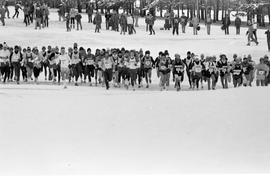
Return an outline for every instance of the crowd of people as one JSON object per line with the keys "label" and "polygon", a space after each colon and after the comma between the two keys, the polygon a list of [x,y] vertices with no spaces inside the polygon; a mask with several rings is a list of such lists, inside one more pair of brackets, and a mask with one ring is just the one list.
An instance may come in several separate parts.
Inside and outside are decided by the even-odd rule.
{"label": "crowd of people", "polygon": [[4,42],[0,47],[0,64],[1,80],[3,83],[15,81],[18,85],[21,81],[38,83],[42,71],[46,81],[57,83],[63,82],[65,89],[68,82],[73,83],[76,87],[80,84],[96,85],[101,85],[109,89],[111,84],[115,87],[124,87],[127,89],[132,88],[132,90],[143,87],[149,88],[152,83],[152,75],[154,71],[159,79],[159,84],[160,90],[168,90],[171,79],[174,83],[174,87],[177,91],[181,90],[182,84],[185,79],[189,82],[190,89],[200,89],[206,83],[208,90],[215,90],[219,79],[223,89],[229,88],[229,83],[232,82],[234,87],[245,86],[252,86],[254,79],[257,86],[267,86],[270,82],[269,70],[270,66],[270,62],[268,56],[260,57],[260,61],[257,65],[249,55],[242,58],[234,54],[232,60],[229,60],[224,53],[217,58],[216,56],[205,56],[202,54],[199,56],[189,51],[183,60],[178,53],[172,58],[167,50],[159,52],[157,57],[154,59],[150,51],[136,50],[128,50],[124,48],[102,49],[96,49],[94,53],[90,48],[79,47],[76,42],[72,47],[67,48],[63,47],[57,47],[45,46],[40,49],[36,47],[31,48],[29,47],[24,48],[18,45],[11,47]]}
{"label": "crowd of people", "polygon": [[[29,3],[27,2],[23,3],[22,1],[16,1],[15,5],[14,6],[14,14],[12,18],[14,19],[15,17],[18,18],[21,9],[23,11],[24,17],[23,22],[24,22],[26,26],[28,26],[32,23],[34,23],[35,29],[39,28],[40,29],[44,28],[49,26],[49,14],[50,14],[48,5],[46,3],[42,3],[42,4],[38,2],[37,3],[33,2]],[[10,15],[8,1],[6,0],[4,0],[2,4],[0,6],[0,17],[3,27],[6,24],[5,19],[6,18],[10,19]]]}

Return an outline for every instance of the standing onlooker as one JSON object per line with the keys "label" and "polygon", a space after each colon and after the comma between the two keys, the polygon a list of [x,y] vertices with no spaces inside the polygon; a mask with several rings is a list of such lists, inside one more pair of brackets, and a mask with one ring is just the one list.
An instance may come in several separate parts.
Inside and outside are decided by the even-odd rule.
{"label": "standing onlooker", "polygon": [[80,13],[77,12],[77,14],[75,16],[77,26],[77,30],[79,30],[79,27],[82,31],[82,25],[81,21],[82,17]]}
{"label": "standing onlooker", "polygon": [[139,27],[138,22],[140,13],[138,8],[137,7],[134,9],[134,13],[133,16],[134,14],[135,23],[135,27]]}
{"label": "standing onlooker", "polygon": [[195,14],[192,20],[193,30],[193,35],[198,35],[198,30],[199,20]]}
{"label": "standing onlooker", "polygon": [[92,17],[94,8],[92,3],[89,1],[88,6],[87,4],[86,12],[88,16],[88,23],[92,23]]}
{"label": "standing onlooker", "polygon": [[183,11],[181,18],[180,17],[180,21],[182,28],[182,33],[185,33],[185,29],[187,24],[187,19],[188,21],[187,15],[186,17],[184,12]]}
{"label": "standing onlooker", "polygon": [[5,26],[5,8],[2,6],[0,6],[0,21],[1,21],[3,26]]}
{"label": "standing onlooker", "polygon": [[231,23],[230,19],[228,14],[225,14],[225,16],[222,21],[223,26],[225,31],[225,35],[229,35],[229,27]]}
{"label": "standing onlooker", "polygon": [[207,34],[210,35],[211,30],[211,26],[212,22],[211,15],[208,13],[206,17],[205,24],[207,28]]}
{"label": "standing onlooker", "polygon": [[65,4],[63,3],[61,3],[58,10],[59,20],[60,21],[61,21],[62,17],[64,21],[65,15]]}
{"label": "standing onlooker", "polygon": [[47,4],[44,4],[44,26],[47,27],[49,26],[49,8]]}
{"label": "standing onlooker", "polygon": [[26,25],[26,26],[30,25],[30,15],[29,17],[30,6],[27,4],[26,4],[23,9],[24,15],[24,22]]}
{"label": "standing onlooker", "polygon": [[179,26],[180,20],[178,16],[176,14],[175,17],[174,17],[172,25],[173,25],[173,36],[176,32],[177,35],[179,35]]}
{"label": "standing onlooker", "polygon": [[153,17],[151,13],[149,16],[149,27],[150,35],[153,35],[151,34],[155,35],[155,32],[153,28],[155,20],[155,19],[154,15]]}
{"label": "standing onlooker", "polygon": [[70,24],[70,15],[71,14],[67,13],[66,17],[65,21],[66,19],[66,26],[67,32],[71,31]]}
{"label": "standing onlooker", "polygon": [[40,30],[41,28],[41,22],[43,15],[43,14],[41,9],[38,5],[35,12],[36,21],[35,26],[35,28],[36,30],[38,26]]}
{"label": "standing onlooker", "polygon": [[106,30],[109,30],[110,24],[109,22],[112,15],[111,14],[109,9],[107,9],[105,13],[105,18],[106,26]]}
{"label": "standing onlooker", "polygon": [[268,50],[270,53],[270,26],[269,26],[267,31],[264,33],[268,36],[267,37]]}
{"label": "standing onlooker", "polygon": [[112,30],[117,31],[119,31],[119,14],[115,11],[114,10],[111,18],[112,26]]}
{"label": "standing onlooker", "polygon": [[77,12],[76,11],[74,8],[71,8],[70,13],[70,20],[71,28],[75,28],[75,17]]}
{"label": "standing onlooker", "polygon": [[241,23],[242,23],[240,17],[237,15],[235,19],[236,35],[240,35],[240,31]]}
{"label": "standing onlooker", "polygon": [[146,28],[146,32],[148,32],[150,19],[150,13],[148,13],[145,18]]}
{"label": "standing onlooker", "polygon": [[164,29],[166,30],[170,30],[171,26],[170,21],[170,14],[168,10],[167,10],[165,14],[164,13],[165,20]]}
{"label": "standing onlooker", "polygon": [[128,33],[129,35],[133,33],[133,27],[132,27],[134,22],[133,18],[129,13],[127,16],[127,21]]}
{"label": "standing onlooker", "polygon": [[98,32],[99,33],[101,28],[102,18],[101,14],[98,12],[97,11],[95,18],[94,16],[94,21],[92,22],[96,25],[95,32],[95,33]]}
{"label": "standing onlooker", "polygon": [[121,36],[122,34],[122,32],[124,36],[125,34],[125,33],[127,30],[127,18],[124,12],[123,12],[120,17],[120,21],[119,21],[121,29],[120,34]]}

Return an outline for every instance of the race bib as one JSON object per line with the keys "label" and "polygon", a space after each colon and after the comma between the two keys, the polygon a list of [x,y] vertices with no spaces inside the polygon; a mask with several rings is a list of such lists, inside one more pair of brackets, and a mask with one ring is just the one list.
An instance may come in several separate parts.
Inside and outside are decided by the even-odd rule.
{"label": "race bib", "polygon": [[235,75],[240,75],[241,71],[242,70],[234,70],[233,73]]}
{"label": "race bib", "polygon": [[223,66],[222,69],[223,72],[226,72],[227,70],[227,66]]}
{"label": "race bib", "polygon": [[145,63],[145,65],[150,66],[151,64],[151,62],[147,60]]}
{"label": "race bib", "polygon": [[160,69],[162,70],[166,70],[166,66],[161,66]]}
{"label": "race bib", "polygon": [[200,67],[195,67],[195,72],[196,72],[198,73],[202,71],[202,68]]}
{"label": "race bib", "polygon": [[265,71],[259,71],[258,74],[260,75],[264,75],[265,73]]}
{"label": "race bib", "polygon": [[93,65],[94,63],[94,61],[92,60],[87,60],[86,64],[87,62],[87,65]]}
{"label": "race bib", "polygon": [[177,69],[176,67],[176,70],[177,72],[181,72],[182,70],[182,69],[178,67]]}

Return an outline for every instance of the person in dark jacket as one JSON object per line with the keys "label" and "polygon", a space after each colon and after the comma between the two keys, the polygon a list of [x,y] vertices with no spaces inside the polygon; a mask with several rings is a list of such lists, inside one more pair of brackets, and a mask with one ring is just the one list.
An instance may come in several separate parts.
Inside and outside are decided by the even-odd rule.
{"label": "person in dark jacket", "polygon": [[241,20],[239,16],[237,15],[235,19],[236,35],[240,35],[240,34]]}
{"label": "person in dark jacket", "polygon": [[124,36],[126,31],[127,33],[127,18],[125,13],[122,13],[120,16],[120,20],[119,21],[121,29],[120,34],[121,36],[123,34]]}
{"label": "person in dark jacket", "polygon": [[92,4],[92,3],[89,2],[86,9],[86,12],[88,16],[88,23],[92,23],[93,22],[92,17],[94,8]]}
{"label": "person in dark jacket", "polygon": [[96,25],[95,32],[95,33],[98,32],[99,33],[101,28],[102,18],[101,14],[98,12],[97,13],[95,17],[94,16],[94,21],[92,22]]}
{"label": "person in dark jacket", "polygon": [[5,26],[5,10],[3,6],[0,6],[0,21],[1,21],[3,26]]}
{"label": "person in dark jacket", "polygon": [[35,25],[35,29],[37,29],[38,26],[40,30],[41,28],[41,22],[43,15],[43,13],[40,7],[38,5],[35,12],[36,21]]}
{"label": "person in dark jacket", "polygon": [[29,17],[30,6],[27,4],[26,4],[23,9],[24,17],[24,22],[26,25],[26,26],[30,25],[30,15]]}
{"label": "person in dark jacket", "polygon": [[19,9],[23,10],[22,9],[18,1],[15,5],[15,12],[13,16],[13,20],[16,16],[17,19],[19,15]]}
{"label": "person in dark jacket", "polygon": [[82,29],[82,25],[81,21],[82,17],[80,13],[77,13],[75,16],[77,26],[77,30],[79,30],[79,27],[81,31]]}
{"label": "person in dark jacket", "polygon": [[182,33],[185,33],[185,29],[187,24],[188,19],[186,15],[185,17],[185,13],[182,13],[182,17],[181,15],[180,21],[182,28]]}
{"label": "person in dark jacket", "polygon": [[229,27],[231,23],[230,19],[228,14],[226,14],[222,21],[223,26],[225,31],[225,35],[229,35]]}
{"label": "person in dark jacket", "polygon": [[108,10],[105,12],[106,26],[106,30],[109,30],[110,25],[109,21],[110,23],[110,18],[112,17],[112,13],[111,15],[110,10]]}
{"label": "person in dark jacket", "polygon": [[173,25],[173,36],[176,32],[177,35],[179,35],[179,26],[180,20],[178,16],[176,14],[175,17],[174,17],[172,25]]}
{"label": "person in dark jacket", "polygon": [[150,15],[149,20],[149,27],[150,35],[153,35],[151,34],[155,35],[155,32],[153,28],[155,19],[154,15],[153,17],[151,13]]}

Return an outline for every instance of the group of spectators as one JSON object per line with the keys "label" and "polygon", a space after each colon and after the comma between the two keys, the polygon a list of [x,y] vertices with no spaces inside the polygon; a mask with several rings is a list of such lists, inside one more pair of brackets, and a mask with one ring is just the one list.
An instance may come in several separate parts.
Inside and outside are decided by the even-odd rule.
{"label": "group of spectators", "polygon": [[[18,18],[20,11],[21,10],[22,10],[24,15],[24,19],[23,22],[24,22],[26,26],[28,26],[32,23],[36,24],[35,25],[35,29],[39,28],[39,29],[50,26],[49,25],[49,14],[50,14],[48,5],[46,3],[42,3],[42,4],[38,2],[37,3],[32,1],[31,3],[27,2],[23,3],[22,1],[16,1],[14,7],[15,12],[12,18],[14,19],[15,17]],[[0,7],[0,19],[2,23],[3,26],[5,26],[5,18],[10,18],[10,13],[8,7],[8,2],[9,1],[5,0]]]}
{"label": "group of spectators", "polygon": [[0,47],[0,65],[1,79],[3,83],[16,81],[19,85],[21,76],[25,82],[34,80],[35,83],[38,83],[41,72],[44,72],[45,80],[60,83],[62,79],[65,89],[68,82],[73,83],[78,87],[80,79],[81,84],[96,85],[101,85],[109,89],[111,85],[118,87],[132,88],[132,90],[136,90],[136,84],[138,88],[144,87],[149,88],[152,83],[152,76],[154,69],[157,76],[160,80],[158,84],[161,90],[168,90],[171,81],[174,81],[174,87],[177,91],[181,90],[183,81],[187,79],[191,89],[201,89],[206,81],[208,90],[215,90],[219,79],[223,89],[229,88],[229,83],[232,82],[234,87],[245,86],[252,86],[253,81],[256,80],[256,86],[267,86],[270,82],[269,70],[270,64],[268,56],[261,57],[257,65],[249,55],[242,58],[234,54],[230,61],[224,53],[218,57],[214,56],[204,56],[202,53],[200,56],[188,51],[186,56],[182,59],[179,54],[175,54],[173,59],[167,50],[159,52],[157,57],[154,59],[150,51],[136,50],[128,50],[124,48],[102,49],[96,49],[94,53],[90,48],[79,47],[76,42],[72,47],[67,48],[63,47],[58,47],[44,46],[40,49],[36,47],[29,47],[23,48],[20,46],[10,47],[4,42]]}

